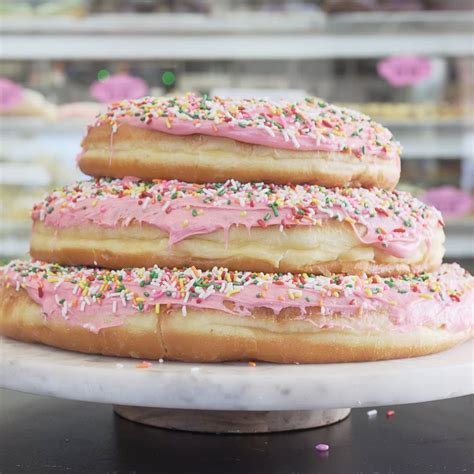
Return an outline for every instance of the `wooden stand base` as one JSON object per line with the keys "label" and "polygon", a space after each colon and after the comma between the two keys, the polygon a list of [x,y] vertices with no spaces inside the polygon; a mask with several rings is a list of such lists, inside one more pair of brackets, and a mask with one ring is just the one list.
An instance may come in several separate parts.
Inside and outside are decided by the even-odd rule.
{"label": "wooden stand base", "polygon": [[264,433],[296,430],[320,427],[335,423],[348,417],[351,410],[347,408],[310,411],[234,411],[171,409],[139,407],[115,405],[114,409],[116,414],[128,420],[147,425],[160,428],[209,433]]}

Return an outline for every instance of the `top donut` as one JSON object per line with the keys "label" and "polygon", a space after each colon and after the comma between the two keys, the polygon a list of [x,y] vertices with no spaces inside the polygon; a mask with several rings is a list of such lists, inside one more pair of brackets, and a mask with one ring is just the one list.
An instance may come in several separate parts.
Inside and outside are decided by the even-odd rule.
{"label": "top donut", "polygon": [[332,105],[318,98],[307,98],[299,102],[273,101],[258,99],[238,100],[188,94],[179,98],[149,97],[112,103],[105,114],[98,116],[94,125],[88,128],[78,160],[80,170],[92,176],[109,176],[119,178],[134,176],[145,180],[160,179],[177,179],[189,182],[201,183],[234,179],[246,182],[255,181],[280,184],[293,183],[308,183],[331,187],[337,186],[394,188],[398,182],[400,173],[400,145],[394,139],[390,131],[361,113]]}

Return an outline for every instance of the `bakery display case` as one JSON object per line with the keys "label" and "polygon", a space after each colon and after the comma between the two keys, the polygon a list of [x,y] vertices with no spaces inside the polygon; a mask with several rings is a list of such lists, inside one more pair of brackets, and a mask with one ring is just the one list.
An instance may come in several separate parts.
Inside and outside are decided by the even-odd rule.
{"label": "bakery display case", "polygon": [[[447,257],[470,261],[474,256],[472,237],[474,222],[472,202],[474,171],[472,12],[467,2],[412,1],[408,2],[370,1],[193,1],[69,0],[65,1],[4,1],[0,10],[2,31],[1,115],[0,184],[1,205],[0,256],[6,258],[24,255],[28,249],[30,205],[39,199],[46,188],[64,184],[81,175],[75,166],[80,142],[86,127],[116,94],[178,95],[188,91],[234,97],[257,96],[298,99],[307,96],[318,96],[363,112],[387,126],[403,146],[401,187],[443,209],[446,219]],[[407,84],[398,85],[396,77],[384,71],[387,60],[395,57],[418,58],[410,67],[426,73]],[[21,100],[14,100],[16,87],[21,88]]]}

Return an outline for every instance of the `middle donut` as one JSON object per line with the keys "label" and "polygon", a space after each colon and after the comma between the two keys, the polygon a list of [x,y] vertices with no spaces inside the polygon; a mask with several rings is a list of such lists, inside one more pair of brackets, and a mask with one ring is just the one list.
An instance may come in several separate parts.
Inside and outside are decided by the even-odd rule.
{"label": "middle donut", "polygon": [[358,188],[327,188],[315,185],[277,185],[258,183],[242,183],[232,180],[222,183],[192,184],[174,180],[139,181],[133,178],[116,179],[101,178],[77,182],[54,191],[34,206],[32,215],[34,222],[31,244],[31,255],[36,259],[70,265],[97,265],[108,268],[164,266],[171,267],[193,265],[203,268],[225,266],[232,270],[263,272],[304,272],[320,274],[341,273],[390,275],[433,270],[440,265],[444,251],[443,221],[440,212],[403,192]]}

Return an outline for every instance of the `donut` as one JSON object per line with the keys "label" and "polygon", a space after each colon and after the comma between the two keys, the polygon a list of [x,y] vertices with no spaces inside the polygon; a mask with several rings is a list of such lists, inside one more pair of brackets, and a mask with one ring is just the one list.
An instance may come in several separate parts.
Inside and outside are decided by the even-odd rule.
{"label": "donut", "polygon": [[377,189],[351,188],[331,189],[313,185],[270,185],[262,183],[242,183],[232,180],[221,183],[194,184],[173,180],[146,182],[130,179],[103,178],[76,182],[50,193],[34,207],[32,215],[34,221],[30,251],[32,258],[69,265],[93,265],[113,269],[157,265],[175,267],[194,265],[204,269],[223,265],[232,270],[278,272],[345,273],[390,275],[433,270],[441,264],[444,248],[443,222],[440,213],[407,193]]}
{"label": "donut", "polygon": [[446,349],[471,338],[473,329],[474,279],[456,264],[442,265],[438,271],[387,278],[349,275],[318,276],[305,274],[273,274],[231,271],[219,267],[205,272],[196,268],[170,269],[157,267],[113,270],[83,267],[67,267],[35,261],[15,260],[0,269],[0,333],[20,341],[37,342],[80,352],[141,358],[204,362],[251,360],[284,363],[317,363],[363,361],[418,356]]}
{"label": "donut", "polygon": [[21,100],[13,106],[5,109],[5,108],[0,107],[0,116],[23,117],[37,117],[52,121],[57,118],[57,106],[49,101],[39,92],[29,89],[22,89],[21,96]]}
{"label": "donut", "polygon": [[119,178],[134,176],[145,180],[160,179],[178,179],[190,182],[202,183],[235,179],[245,182],[260,181],[279,184],[294,183],[311,183],[331,187],[341,186],[395,188],[400,176],[400,146],[389,131],[366,116],[354,111],[332,105],[318,98],[307,98],[301,102],[271,101],[260,99],[235,100],[189,94],[184,96],[171,98],[149,97],[112,103],[106,113],[99,115],[94,125],[88,128],[78,159],[79,167],[84,173],[95,177],[108,176]]}

